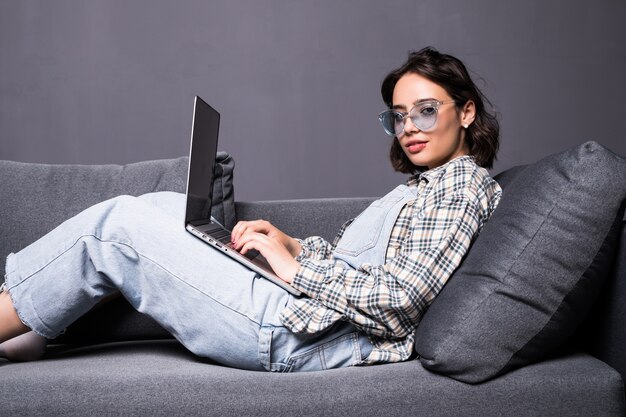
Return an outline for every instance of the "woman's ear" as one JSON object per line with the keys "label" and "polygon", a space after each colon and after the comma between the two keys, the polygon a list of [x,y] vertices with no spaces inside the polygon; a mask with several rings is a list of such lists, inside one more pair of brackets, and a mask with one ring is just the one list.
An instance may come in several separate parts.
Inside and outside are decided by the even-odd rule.
{"label": "woman's ear", "polygon": [[461,111],[461,125],[467,128],[475,120],[476,114],[476,110],[474,102],[470,100],[466,102]]}

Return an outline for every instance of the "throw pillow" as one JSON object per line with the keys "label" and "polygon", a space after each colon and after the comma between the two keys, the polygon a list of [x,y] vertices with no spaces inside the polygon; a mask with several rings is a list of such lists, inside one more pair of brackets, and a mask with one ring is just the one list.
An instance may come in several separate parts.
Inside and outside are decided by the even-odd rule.
{"label": "throw pillow", "polygon": [[623,202],[626,195],[626,161],[595,142],[589,142],[565,152],[550,156],[534,164],[517,168],[514,176],[507,174],[501,203],[466,256],[463,262],[426,313],[416,332],[416,351],[424,367],[465,382],[479,383],[517,367],[539,360],[572,335],[587,314],[603,284],[615,249],[616,230],[623,215]]}

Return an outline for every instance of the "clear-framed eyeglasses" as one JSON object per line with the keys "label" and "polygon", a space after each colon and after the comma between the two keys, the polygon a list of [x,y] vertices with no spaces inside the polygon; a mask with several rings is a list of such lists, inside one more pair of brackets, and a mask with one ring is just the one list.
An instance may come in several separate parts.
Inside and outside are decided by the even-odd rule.
{"label": "clear-framed eyeglasses", "polygon": [[436,125],[439,107],[445,104],[456,103],[456,100],[439,101],[441,100],[431,100],[417,103],[409,112],[404,112],[394,109],[387,110],[379,114],[378,117],[386,134],[393,137],[399,136],[404,133],[405,123],[406,118],[409,117],[416,128],[425,132],[431,130]]}

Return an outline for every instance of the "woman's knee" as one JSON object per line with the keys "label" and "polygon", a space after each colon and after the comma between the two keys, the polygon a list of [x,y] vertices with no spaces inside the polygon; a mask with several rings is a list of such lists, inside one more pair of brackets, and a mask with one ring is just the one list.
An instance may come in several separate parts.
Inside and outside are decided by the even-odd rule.
{"label": "woman's knee", "polygon": [[149,217],[148,212],[149,208],[145,202],[134,196],[128,195],[120,195],[103,202],[96,206],[100,211],[97,215],[106,219],[109,224],[114,223],[118,223],[122,225],[132,224],[132,222],[141,221],[142,218]]}
{"label": "woman's knee", "polygon": [[185,199],[183,194],[172,192],[157,192],[140,195],[142,196],[121,195],[113,198],[107,201],[113,209],[127,215],[148,215],[151,210],[159,210],[160,213],[164,213],[173,216],[183,216],[185,208]]}
{"label": "woman's knee", "polygon": [[138,198],[148,204],[160,210],[170,216],[183,218],[185,211],[185,206],[186,202],[185,195],[180,193],[167,191],[150,193],[139,196]]}

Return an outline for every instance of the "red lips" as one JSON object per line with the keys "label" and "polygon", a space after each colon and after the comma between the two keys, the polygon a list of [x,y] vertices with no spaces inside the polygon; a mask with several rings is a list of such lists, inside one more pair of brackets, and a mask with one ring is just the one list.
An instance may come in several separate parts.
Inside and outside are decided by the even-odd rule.
{"label": "red lips", "polygon": [[428,142],[427,141],[415,140],[408,140],[404,145],[408,151],[412,153],[416,153],[419,152],[425,148]]}

